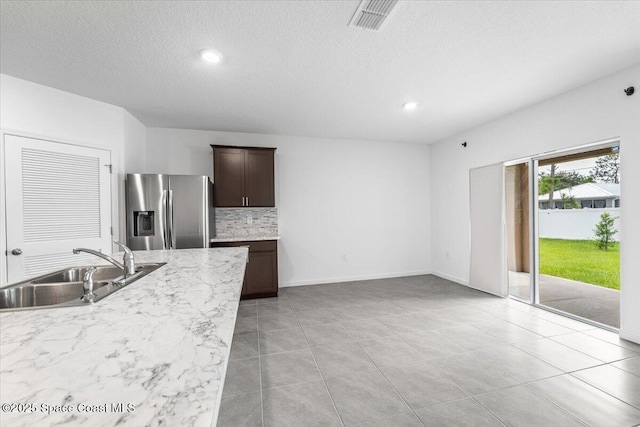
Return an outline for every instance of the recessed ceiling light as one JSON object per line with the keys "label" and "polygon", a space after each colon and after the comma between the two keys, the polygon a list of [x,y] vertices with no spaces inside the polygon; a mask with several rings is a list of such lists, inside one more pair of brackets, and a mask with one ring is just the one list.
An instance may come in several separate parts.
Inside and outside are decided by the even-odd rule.
{"label": "recessed ceiling light", "polygon": [[407,102],[402,105],[403,109],[407,110],[408,111],[414,110],[417,108],[418,104],[417,102]]}
{"label": "recessed ceiling light", "polygon": [[217,51],[209,49],[205,49],[200,52],[201,54],[202,59],[208,62],[212,63],[217,64],[221,62],[223,57],[221,53]]}

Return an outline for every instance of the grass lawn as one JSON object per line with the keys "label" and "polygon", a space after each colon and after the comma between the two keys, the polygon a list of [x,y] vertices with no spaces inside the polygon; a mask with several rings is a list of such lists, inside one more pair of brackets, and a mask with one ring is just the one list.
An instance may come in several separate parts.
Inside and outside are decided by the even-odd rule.
{"label": "grass lawn", "polygon": [[620,277],[619,244],[617,243],[607,251],[599,249],[593,241],[539,238],[540,256],[540,273],[620,290]]}

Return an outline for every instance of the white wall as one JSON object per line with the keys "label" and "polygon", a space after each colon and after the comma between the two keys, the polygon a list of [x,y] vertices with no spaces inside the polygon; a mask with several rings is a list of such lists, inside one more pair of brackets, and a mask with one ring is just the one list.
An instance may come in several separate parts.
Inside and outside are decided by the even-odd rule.
{"label": "white wall", "polygon": [[620,208],[604,208],[600,209],[549,209],[539,210],[538,227],[539,237],[544,238],[586,240],[594,240],[596,224],[600,222],[602,213],[608,212],[614,219],[614,228],[619,232],[613,236],[615,241],[618,241],[621,234]]}
{"label": "white wall", "polygon": [[[640,90],[640,64],[613,75],[492,122],[444,140],[431,146],[431,190],[432,204],[432,268],[434,273],[464,283],[469,281],[469,169],[560,149],[564,149],[616,137],[620,137],[621,167],[621,198],[624,202],[621,208],[621,217],[624,227],[621,236],[621,336],[640,343],[640,262],[640,220],[640,157],[640,93],[628,97],[622,90],[632,85]],[[460,146],[463,141],[469,142],[467,149]]]}
{"label": "white wall", "polygon": [[146,127],[128,112],[123,109],[123,141],[124,151],[125,173],[146,173]]}
{"label": "white wall", "polygon": [[429,273],[430,269],[430,250],[429,146],[422,145],[282,136],[172,129],[147,128],[148,147],[147,170],[152,173],[202,174],[212,176],[213,170],[210,144],[276,147],[276,202],[279,212],[279,273],[281,286],[322,283]]}
{"label": "white wall", "polygon": [[[0,73],[0,152],[4,158],[4,134],[8,133],[66,143],[107,149],[111,151],[111,160],[114,167],[112,182],[112,220],[116,237],[124,229],[119,212],[123,209],[122,186],[125,167],[125,146],[145,148],[145,127],[122,108],[9,76]],[[0,228],[5,231],[4,182],[4,159],[0,164]],[[2,256],[0,266],[0,283],[6,282],[6,258]],[[6,251],[6,240],[3,232],[0,241],[0,254]]]}

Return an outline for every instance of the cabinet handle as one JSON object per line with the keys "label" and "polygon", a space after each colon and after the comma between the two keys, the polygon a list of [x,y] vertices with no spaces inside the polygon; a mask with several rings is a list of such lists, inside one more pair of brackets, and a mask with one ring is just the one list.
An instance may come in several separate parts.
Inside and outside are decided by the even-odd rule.
{"label": "cabinet handle", "polygon": [[251,206],[249,204],[249,198],[247,195],[246,200],[246,205],[247,207]]}
{"label": "cabinet handle", "polygon": [[244,208],[245,204],[245,198],[243,195],[242,200],[242,205]]}

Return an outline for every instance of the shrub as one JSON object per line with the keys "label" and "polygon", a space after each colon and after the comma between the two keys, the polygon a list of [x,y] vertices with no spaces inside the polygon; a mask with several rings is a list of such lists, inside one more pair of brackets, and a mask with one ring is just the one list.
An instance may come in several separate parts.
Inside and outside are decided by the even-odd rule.
{"label": "shrub", "polygon": [[593,230],[595,234],[595,242],[597,246],[601,249],[608,250],[608,247],[614,244],[615,241],[613,237],[618,231],[618,230],[614,228],[614,222],[617,217],[613,217],[607,212],[603,212],[600,217],[600,222],[596,224],[596,228]]}

